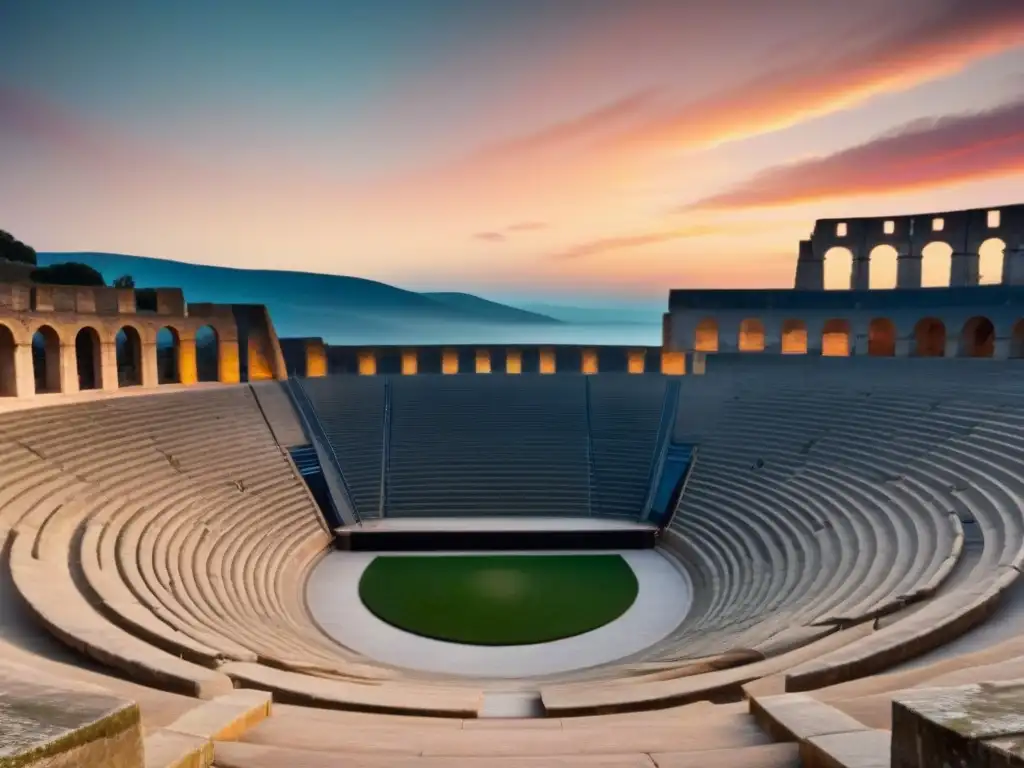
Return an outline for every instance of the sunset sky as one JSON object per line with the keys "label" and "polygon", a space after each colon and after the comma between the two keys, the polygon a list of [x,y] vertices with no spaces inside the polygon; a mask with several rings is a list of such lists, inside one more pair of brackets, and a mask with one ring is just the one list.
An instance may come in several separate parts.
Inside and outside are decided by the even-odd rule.
{"label": "sunset sky", "polygon": [[566,302],[663,299],[669,287],[791,287],[798,243],[819,217],[897,214],[1024,202],[1024,0],[374,0],[228,1],[188,0],[0,0],[0,226],[42,251],[95,250],[230,266],[308,270],[372,278],[413,289],[466,290],[497,299]]}

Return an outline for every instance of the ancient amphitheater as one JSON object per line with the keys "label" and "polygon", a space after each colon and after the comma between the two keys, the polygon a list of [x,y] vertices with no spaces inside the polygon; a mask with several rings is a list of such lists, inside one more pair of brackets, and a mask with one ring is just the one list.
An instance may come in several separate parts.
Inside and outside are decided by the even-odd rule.
{"label": "ancient amphitheater", "polygon": [[[662,348],[333,348],[316,339],[278,339],[265,309],[186,304],[178,291],[161,291],[155,310],[140,311],[130,292],[7,284],[0,291],[0,518],[0,766],[219,766],[225,768],[556,766],[745,768],[1024,765],[1024,613],[1019,575],[1024,558],[1024,249],[1024,206],[890,219],[820,222],[800,253],[795,291],[671,291]],[[625,551],[640,583],[638,602],[619,619],[566,645],[537,646],[517,657],[456,652],[370,631],[358,604],[322,605],[377,550],[544,548]],[[822,258],[839,236],[856,240],[850,291],[822,291]],[[897,290],[868,290],[868,253],[875,242],[894,243],[900,252]],[[920,288],[922,247],[941,236],[952,250],[949,287]],[[1000,279],[979,286],[977,246],[991,236],[1005,244]],[[215,346],[197,350],[196,335],[208,325]]]}

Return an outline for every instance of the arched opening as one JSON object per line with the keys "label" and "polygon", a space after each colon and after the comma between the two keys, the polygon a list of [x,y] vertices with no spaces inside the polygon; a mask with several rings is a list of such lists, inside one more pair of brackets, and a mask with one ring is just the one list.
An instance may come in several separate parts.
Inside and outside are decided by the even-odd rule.
{"label": "arched opening", "polygon": [[35,332],[32,339],[32,347],[33,367],[36,393],[57,393],[61,392],[60,359],[60,339],[57,333],[52,327],[43,325]]}
{"label": "arched opening", "polygon": [[1012,328],[1011,341],[1010,357],[1017,358],[1024,358],[1024,319],[1019,319]]}
{"label": "arched opening", "polygon": [[894,247],[886,244],[875,246],[870,253],[869,270],[869,289],[893,289],[897,287],[898,269],[898,253]]}
{"label": "arched opening", "polygon": [[850,326],[849,321],[842,319],[830,319],[824,324],[822,334],[822,356],[850,356]]}
{"label": "arched opening", "polygon": [[201,382],[215,382],[220,381],[220,361],[219,338],[215,329],[211,326],[205,325],[198,329],[195,336],[196,352],[197,380]]}
{"label": "arched opening", "polygon": [[16,343],[13,333],[7,326],[0,324],[0,396],[11,397],[17,395],[16,354]]}
{"label": "arched opening", "polygon": [[765,350],[765,331],[763,322],[756,318],[747,318],[742,321],[740,325],[738,339],[738,347],[740,352],[760,352]]}
{"label": "arched opening", "polygon": [[993,358],[995,346],[995,329],[993,323],[986,317],[976,316],[967,320],[963,327],[960,342],[960,355],[964,357],[981,358]]}
{"label": "arched opening", "polygon": [[914,356],[921,357],[941,357],[945,356],[946,336],[946,329],[944,324],[940,319],[930,317],[921,319],[916,325],[914,331],[915,346],[914,351]]}
{"label": "arched opening", "polygon": [[118,379],[118,387],[137,386],[142,384],[142,351],[141,338],[137,329],[131,326],[124,326],[118,332],[115,339]]}
{"label": "arched opening", "polygon": [[873,356],[894,356],[896,349],[896,329],[894,323],[886,318],[876,318],[871,320],[868,331],[868,355]]}
{"label": "arched opening", "polygon": [[948,287],[950,283],[952,260],[952,247],[944,242],[931,242],[925,246],[922,252],[921,281],[922,287]]}
{"label": "arched opening", "polygon": [[98,389],[101,385],[101,373],[102,369],[101,354],[101,345],[98,332],[94,328],[86,326],[80,329],[75,338],[77,377],[80,390]]}
{"label": "arched opening", "polygon": [[853,271],[853,254],[847,248],[839,247],[832,247],[824,254],[823,278],[825,290],[848,290],[852,289]]}
{"label": "arched opening", "polygon": [[719,345],[719,332],[717,322],[711,318],[707,318],[700,321],[695,328],[694,351],[713,352],[717,352]]}
{"label": "arched opening", "polygon": [[982,243],[979,249],[979,284],[1001,284],[1002,282],[1005,247],[1004,241],[998,238],[990,238]]}
{"label": "arched opening", "polygon": [[180,343],[178,332],[170,327],[163,327],[158,331],[156,339],[157,371],[157,384],[161,384],[180,383],[180,367],[179,363]]}
{"label": "arched opening", "polygon": [[808,336],[806,323],[798,319],[791,319],[783,321],[781,332],[781,354],[806,354],[808,347]]}

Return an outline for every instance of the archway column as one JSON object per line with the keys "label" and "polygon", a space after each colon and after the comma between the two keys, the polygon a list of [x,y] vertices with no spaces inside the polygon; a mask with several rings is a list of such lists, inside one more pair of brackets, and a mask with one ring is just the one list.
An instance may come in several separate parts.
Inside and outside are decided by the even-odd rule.
{"label": "archway column", "polygon": [[923,254],[917,249],[909,253],[900,253],[897,262],[897,288],[920,288],[922,281],[922,266]]}
{"label": "archway column", "polygon": [[100,365],[97,374],[99,378],[98,387],[105,391],[115,391],[119,389],[116,340],[100,340]]}
{"label": "archway column", "polygon": [[1010,285],[1024,285],[1024,246],[1012,248],[1007,244],[1004,253],[1003,276],[1002,275],[1003,283]]}
{"label": "archway column", "polygon": [[240,382],[240,369],[239,348],[237,339],[233,340],[228,340],[221,337],[218,341],[218,354],[219,358],[218,373],[220,383],[231,384],[236,384]]}
{"label": "archway column", "polygon": [[158,371],[157,346],[155,342],[147,341],[142,341],[140,345],[141,349],[141,386],[146,387],[154,387],[158,386],[159,380]]}
{"label": "archway column", "polygon": [[948,332],[945,344],[945,357],[950,358],[962,357],[967,355],[961,354],[961,332]]}
{"label": "archway column", "polygon": [[897,338],[895,346],[895,357],[909,357],[913,348],[914,338],[910,337],[911,338]]}
{"label": "archway column", "polygon": [[20,397],[30,397],[36,394],[35,387],[35,378],[33,348],[31,343],[27,344],[16,344],[14,351],[15,383],[15,396]]}
{"label": "archway column", "polygon": [[951,257],[951,264],[950,287],[976,286],[979,282],[979,255],[975,253],[960,253],[954,252]]}
{"label": "archway column", "polygon": [[858,249],[851,249],[853,256],[851,280],[851,289],[856,290],[868,290],[870,286],[870,254]]}
{"label": "archway column", "polygon": [[992,359],[1005,360],[1011,358],[1012,342],[1012,337],[997,337],[994,341]]}
{"label": "archway column", "polygon": [[184,385],[191,385],[198,382],[198,375],[196,341],[195,336],[189,337],[180,337],[178,341],[178,357],[177,364],[178,368],[179,382]]}
{"label": "archway column", "polygon": [[[61,343],[59,350],[59,363],[57,376],[59,376],[59,392],[63,394],[71,394],[76,393],[80,390],[78,378],[77,351],[74,339],[69,343]],[[47,379],[51,377],[50,371],[47,370]]]}

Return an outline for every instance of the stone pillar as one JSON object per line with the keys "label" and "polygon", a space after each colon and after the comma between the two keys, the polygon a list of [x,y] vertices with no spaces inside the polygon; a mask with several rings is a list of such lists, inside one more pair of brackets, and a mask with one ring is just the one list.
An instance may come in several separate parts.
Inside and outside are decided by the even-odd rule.
{"label": "stone pillar", "polygon": [[141,386],[146,387],[157,387],[159,382],[157,358],[157,347],[155,342],[142,341],[140,346],[141,348]]}
{"label": "stone pillar", "polygon": [[869,290],[870,286],[870,254],[864,254],[860,249],[851,249],[854,255],[851,271],[851,289],[856,290]]}
{"label": "stone pillar", "polygon": [[520,350],[516,349],[510,349],[506,351],[506,374],[521,374],[522,370],[522,354]]}
{"label": "stone pillar", "polygon": [[692,354],[692,362],[690,366],[690,369],[693,375],[704,375],[706,371],[706,356],[705,352],[695,351]]}
{"label": "stone pillar", "polygon": [[581,355],[581,372],[584,374],[597,374],[599,370],[598,355],[596,350],[592,349],[583,349]]}
{"label": "stone pillar", "polygon": [[475,371],[479,374],[487,374],[491,373],[491,360],[489,350],[485,349],[477,349],[475,355]]}
{"label": "stone pillar", "polygon": [[1009,359],[1011,355],[1012,343],[1012,337],[998,337],[994,340],[993,349],[993,359],[1004,360]]}
{"label": "stone pillar", "polygon": [[402,375],[416,375],[418,372],[418,359],[417,352],[414,348],[413,350],[403,350],[401,360],[401,371]]}
{"label": "stone pillar", "polygon": [[922,253],[914,246],[909,253],[899,253],[897,267],[897,288],[901,289],[908,288],[920,288],[922,280]]}
{"label": "stone pillar", "polygon": [[958,329],[951,332],[947,331],[947,336],[945,344],[944,356],[948,358],[960,357],[961,337],[962,330]]}
{"label": "stone pillar", "polygon": [[178,352],[178,373],[180,383],[184,385],[191,385],[198,382],[198,376],[196,346],[196,339],[193,337],[179,339]]}
{"label": "stone pillar", "polygon": [[16,344],[14,356],[15,370],[15,396],[20,397],[30,397],[35,395],[35,384],[32,345],[28,344]]}
{"label": "stone pillar", "polygon": [[50,391],[58,391],[64,394],[71,394],[79,392],[78,367],[75,341],[69,344],[61,344],[57,356],[58,364],[56,372],[50,370],[50,355],[48,355],[47,366],[47,386]]}
{"label": "stone pillar", "polygon": [[977,286],[979,281],[979,255],[975,253],[959,253],[953,252],[951,259],[950,287]]}
{"label": "stone pillar", "polygon": [[895,357],[909,357],[911,352],[913,342],[913,338],[897,338],[895,348]]}
{"label": "stone pillar", "polygon": [[824,289],[824,263],[822,255],[814,253],[811,240],[802,240],[799,245],[799,251],[795,279],[795,289],[819,291]]}
{"label": "stone pillar", "polygon": [[1012,249],[1008,245],[1004,251],[1003,274],[1002,283],[1009,285],[1024,285],[1024,246]]}
{"label": "stone pillar", "polygon": [[116,290],[117,296],[117,313],[123,315],[132,315],[136,314],[136,302],[135,289],[127,288]]}
{"label": "stone pillar", "polygon": [[218,368],[219,382],[227,384],[236,384],[240,382],[240,364],[238,340],[218,340]]}
{"label": "stone pillar", "polygon": [[108,341],[103,340],[100,344],[100,364],[98,373],[99,377],[98,386],[105,391],[116,391],[119,387],[117,361],[117,355],[116,342],[112,340]]}

